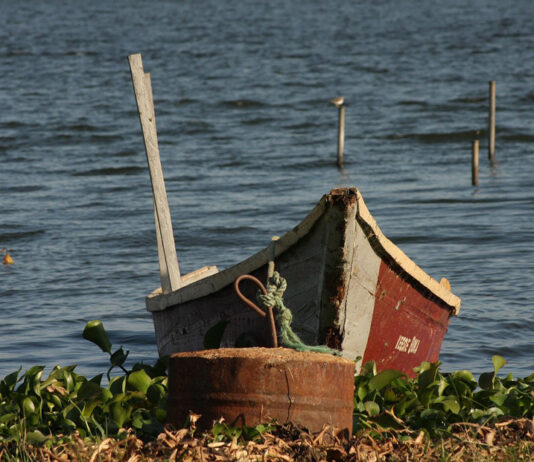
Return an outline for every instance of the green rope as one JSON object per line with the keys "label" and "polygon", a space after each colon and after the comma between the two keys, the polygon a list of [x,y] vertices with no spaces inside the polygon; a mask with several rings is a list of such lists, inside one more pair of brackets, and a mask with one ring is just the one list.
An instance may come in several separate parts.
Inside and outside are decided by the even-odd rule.
{"label": "green rope", "polygon": [[291,311],[284,305],[283,299],[283,295],[287,287],[287,283],[285,279],[281,277],[279,273],[275,271],[273,275],[269,280],[266,289],[268,294],[264,295],[260,291],[257,296],[258,301],[266,308],[276,309],[277,314],[276,319],[280,328],[281,338],[281,343],[286,347],[294,349],[298,351],[304,351],[324,353],[336,355],[340,355],[340,351],[324,346],[311,346],[304,344],[295,332],[291,329],[291,325],[293,318]]}

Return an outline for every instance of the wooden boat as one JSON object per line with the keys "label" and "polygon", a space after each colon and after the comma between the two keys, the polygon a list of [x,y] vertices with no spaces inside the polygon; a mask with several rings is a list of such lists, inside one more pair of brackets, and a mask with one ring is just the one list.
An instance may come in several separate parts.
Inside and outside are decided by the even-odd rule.
{"label": "wooden boat", "polygon": [[[362,358],[357,367],[371,360],[376,362],[378,370],[393,368],[413,376],[413,368],[423,361],[437,361],[450,316],[459,314],[460,299],[453,294],[447,281],[438,282],[424,272],[381,232],[356,188],[333,189],[324,196],[303,221],[279,239],[274,249],[274,259],[277,271],[288,281],[284,301],[293,313],[293,329],[307,345],[325,344],[340,351],[345,358]],[[155,119],[148,75],[143,72],[140,55],[131,55],[130,62],[153,188],[162,286],[147,297],[146,306],[153,317],[159,355],[204,349],[206,332],[221,322],[227,322],[220,347],[233,347],[244,341],[251,346],[270,346],[270,337],[265,318],[259,316],[239,299],[234,289],[234,282],[240,275],[251,274],[262,280],[266,279],[271,249],[267,247],[243,261],[221,272],[214,266],[207,266],[181,277],[178,267],[155,133]],[[241,288],[250,299],[254,299],[255,286]]]}
{"label": "wooden boat", "polygon": [[[439,283],[424,272],[382,233],[367,208],[359,191],[355,188],[333,189],[317,205],[302,222],[278,240],[275,249],[275,267],[288,282],[284,300],[293,313],[293,329],[306,344],[324,344],[341,350],[344,357],[354,359],[361,356],[363,364],[370,360],[376,361],[379,370],[393,368],[409,373],[423,361],[437,361],[450,316],[459,313],[460,299],[452,294],[445,283]],[[146,306],[153,316],[159,353],[165,355],[180,351],[193,351],[203,349],[204,336],[209,329],[221,321],[229,321],[220,346],[231,347],[245,335],[258,345],[270,346],[266,322],[238,298],[233,286],[235,279],[242,274],[251,274],[262,280],[266,280],[269,252],[267,248],[222,272],[210,265],[183,277],[184,287],[165,295],[159,289],[148,296]]]}

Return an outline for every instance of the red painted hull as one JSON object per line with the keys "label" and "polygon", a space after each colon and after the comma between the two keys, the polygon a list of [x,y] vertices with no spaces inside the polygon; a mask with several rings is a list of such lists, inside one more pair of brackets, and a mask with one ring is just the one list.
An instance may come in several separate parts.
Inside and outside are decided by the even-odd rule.
{"label": "red painted hull", "polygon": [[375,361],[378,370],[393,369],[405,371],[409,375],[414,375],[413,368],[420,365],[423,361],[434,362],[438,360],[440,349],[449,321],[449,312],[424,296],[408,282],[404,280],[384,262],[380,263],[374,310],[367,347],[362,362]]}

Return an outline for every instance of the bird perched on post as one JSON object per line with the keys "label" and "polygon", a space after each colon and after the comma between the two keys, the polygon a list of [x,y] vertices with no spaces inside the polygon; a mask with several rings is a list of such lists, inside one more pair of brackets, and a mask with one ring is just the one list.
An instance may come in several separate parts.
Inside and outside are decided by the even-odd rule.
{"label": "bird perched on post", "polygon": [[344,104],[344,97],[342,96],[338,97],[337,97],[330,100],[331,103],[335,105],[335,106],[339,108],[340,107]]}

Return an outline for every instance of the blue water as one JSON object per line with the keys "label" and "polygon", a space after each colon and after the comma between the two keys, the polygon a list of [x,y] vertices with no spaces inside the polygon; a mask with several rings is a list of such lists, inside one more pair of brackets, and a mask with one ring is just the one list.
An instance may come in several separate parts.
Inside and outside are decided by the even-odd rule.
{"label": "blue water", "polygon": [[[16,264],[0,267],[0,377],[20,367],[78,364],[78,372],[89,375],[104,371],[108,360],[96,347],[80,338],[86,321],[102,318],[114,345],[131,349],[130,360],[152,363],[157,355],[151,319],[144,306],[144,297],[159,285],[150,184],[127,60],[129,54],[142,52],[145,69],[152,74],[161,155],[167,186],[180,265],[183,273],[211,263],[225,268],[265,246],[273,234],[282,234],[300,221],[325,192],[336,186],[357,185],[384,233],[434,278],[447,277],[463,302],[460,316],[452,320],[442,348],[443,369],[491,370],[491,355],[501,354],[509,361],[504,371],[523,376],[534,372],[534,109],[534,3],[527,1],[333,1],[288,2],[218,1],[53,1],[12,2],[0,0],[0,248],[8,247]],[[496,166],[487,163],[488,80],[497,81],[497,113]],[[327,101],[341,94],[347,102],[344,172],[336,169],[337,110]],[[479,130],[481,142],[480,186],[471,187],[471,143]]]}

